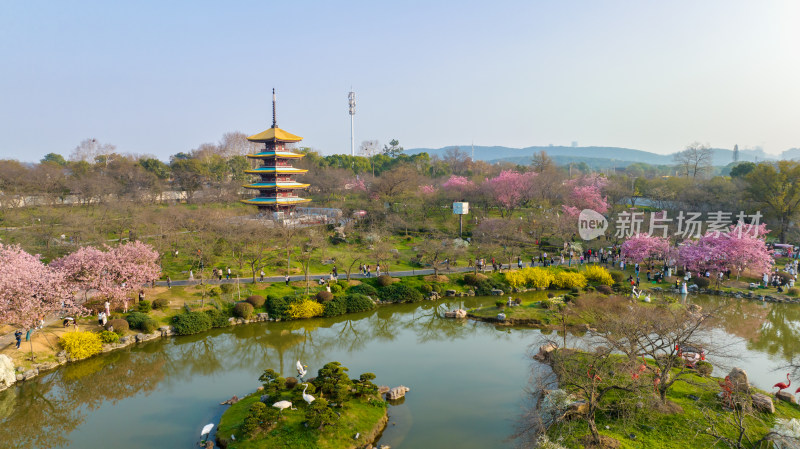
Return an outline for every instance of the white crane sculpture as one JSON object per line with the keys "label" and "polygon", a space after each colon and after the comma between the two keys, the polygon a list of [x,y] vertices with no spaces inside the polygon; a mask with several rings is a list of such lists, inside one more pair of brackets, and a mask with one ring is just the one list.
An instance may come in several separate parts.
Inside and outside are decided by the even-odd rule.
{"label": "white crane sculpture", "polygon": [[315,397],[311,395],[306,393],[307,387],[308,389],[308,384],[304,382],[305,387],[302,394],[302,398],[310,405],[315,399]]}
{"label": "white crane sculpture", "polygon": [[298,360],[296,364],[296,368],[298,373],[299,378],[302,380],[305,376],[307,374],[307,370],[305,369],[309,366],[303,364]]}
{"label": "white crane sculpture", "polygon": [[283,410],[287,408],[290,408],[290,410],[297,410],[296,408],[292,407],[292,402],[284,400],[274,403],[272,406],[279,409],[280,414]]}

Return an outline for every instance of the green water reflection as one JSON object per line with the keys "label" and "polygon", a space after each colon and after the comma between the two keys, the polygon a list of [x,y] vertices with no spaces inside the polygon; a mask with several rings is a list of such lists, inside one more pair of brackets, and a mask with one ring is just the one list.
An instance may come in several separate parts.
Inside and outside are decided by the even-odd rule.
{"label": "green water reflection", "polygon": [[[443,302],[386,306],[374,311],[334,318],[246,325],[199,335],[158,341],[73,364],[0,393],[0,448],[89,448],[192,447],[202,427],[225,409],[217,404],[235,394],[241,395],[256,388],[258,375],[267,367],[277,368],[285,375],[293,375],[294,362],[301,359],[314,372],[327,361],[337,360],[349,367],[352,378],[365,371],[376,372],[378,384],[410,386],[406,402],[390,408],[390,423],[381,442],[396,448],[444,447],[477,448],[513,446],[507,439],[512,432],[530,375],[530,362],[526,356],[528,346],[542,334],[536,329],[508,329],[480,322],[445,319],[444,312],[463,303],[465,307],[493,304],[495,298],[478,297]],[[695,297],[689,299],[707,307],[724,300],[732,304],[723,312],[719,336],[741,346],[742,363],[758,386],[770,387],[774,368],[794,357],[800,326],[800,306],[772,305],[710,297]],[[544,291],[525,296],[544,297]]]}

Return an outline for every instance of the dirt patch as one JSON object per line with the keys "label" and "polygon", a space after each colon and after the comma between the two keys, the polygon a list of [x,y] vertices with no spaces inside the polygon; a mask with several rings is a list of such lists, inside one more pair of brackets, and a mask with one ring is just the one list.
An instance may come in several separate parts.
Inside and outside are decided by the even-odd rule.
{"label": "dirt patch", "polygon": [[449,282],[449,278],[447,276],[441,275],[428,275],[423,278],[426,281],[430,282],[445,283]]}
{"label": "dirt patch", "polygon": [[660,400],[656,400],[653,405],[654,409],[659,413],[664,414],[678,414],[684,412],[683,408],[678,404],[668,400],[664,405]]}
{"label": "dirt patch", "polygon": [[599,444],[591,442],[591,437],[590,435],[585,438],[583,442],[586,449],[616,449],[621,447],[621,442],[613,438],[607,436],[601,435]]}

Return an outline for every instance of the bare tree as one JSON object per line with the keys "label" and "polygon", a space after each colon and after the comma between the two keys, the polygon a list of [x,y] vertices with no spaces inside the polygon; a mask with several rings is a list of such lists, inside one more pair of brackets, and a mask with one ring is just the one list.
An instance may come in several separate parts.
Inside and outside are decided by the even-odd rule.
{"label": "bare tree", "polygon": [[679,170],[687,177],[695,178],[699,175],[701,176],[710,171],[713,160],[713,150],[707,145],[694,142],[686,147],[683,151],[676,153],[673,157],[674,162],[678,165]]}
{"label": "bare tree", "polygon": [[79,161],[94,162],[97,157],[112,154],[116,151],[116,146],[111,144],[104,144],[93,138],[84,140],[71,152],[69,159],[72,161]]}
{"label": "bare tree", "polygon": [[546,152],[542,150],[533,154],[531,157],[531,165],[532,171],[539,173],[555,169],[555,164],[553,160]]}
{"label": "bare tree", "polygon": [[373,178],[375,174],[373,157],[378,154],[379,154],[381,150],[379,140],[366,140],[361,143],[360,148],[360,153],[370,159],[372,170]]}

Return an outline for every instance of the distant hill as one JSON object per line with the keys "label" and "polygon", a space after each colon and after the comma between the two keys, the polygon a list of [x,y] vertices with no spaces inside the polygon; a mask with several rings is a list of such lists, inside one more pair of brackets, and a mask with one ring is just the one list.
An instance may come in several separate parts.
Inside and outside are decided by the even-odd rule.
{"label": "distant hill", "polygon": [[[534,146],[522,148],[513,148],[501,146],[474,146],[474,159],[489,162],[509,161],[513,163],[528,164],[533,154],[542,151],[546,152],[557,164],[562,165],[572,162],[585,162],[592,168],[624,167],[633,163],[645,163],[653,165],[673,165],[673,154],[667,155],[654,153],[633,149],[614,147],[596,147]],[[435,149],[427,148],[419,148],[407,149],[405,153],[414,154],[423,152],[443,158],[449,149],[458,148],[468,155],[472,155],[473,148],[469,145],[462,146],[449,146]],[[770,156],[759,150],[739,150],[739,161],[761,161],[775,158]],[[728,149],[714,149],[714,155],[713,166],[725,166],[733,161],[733,151]],[[786,152],[797,151],[796,157],[800,157],[800,150],[794,149]]]}

